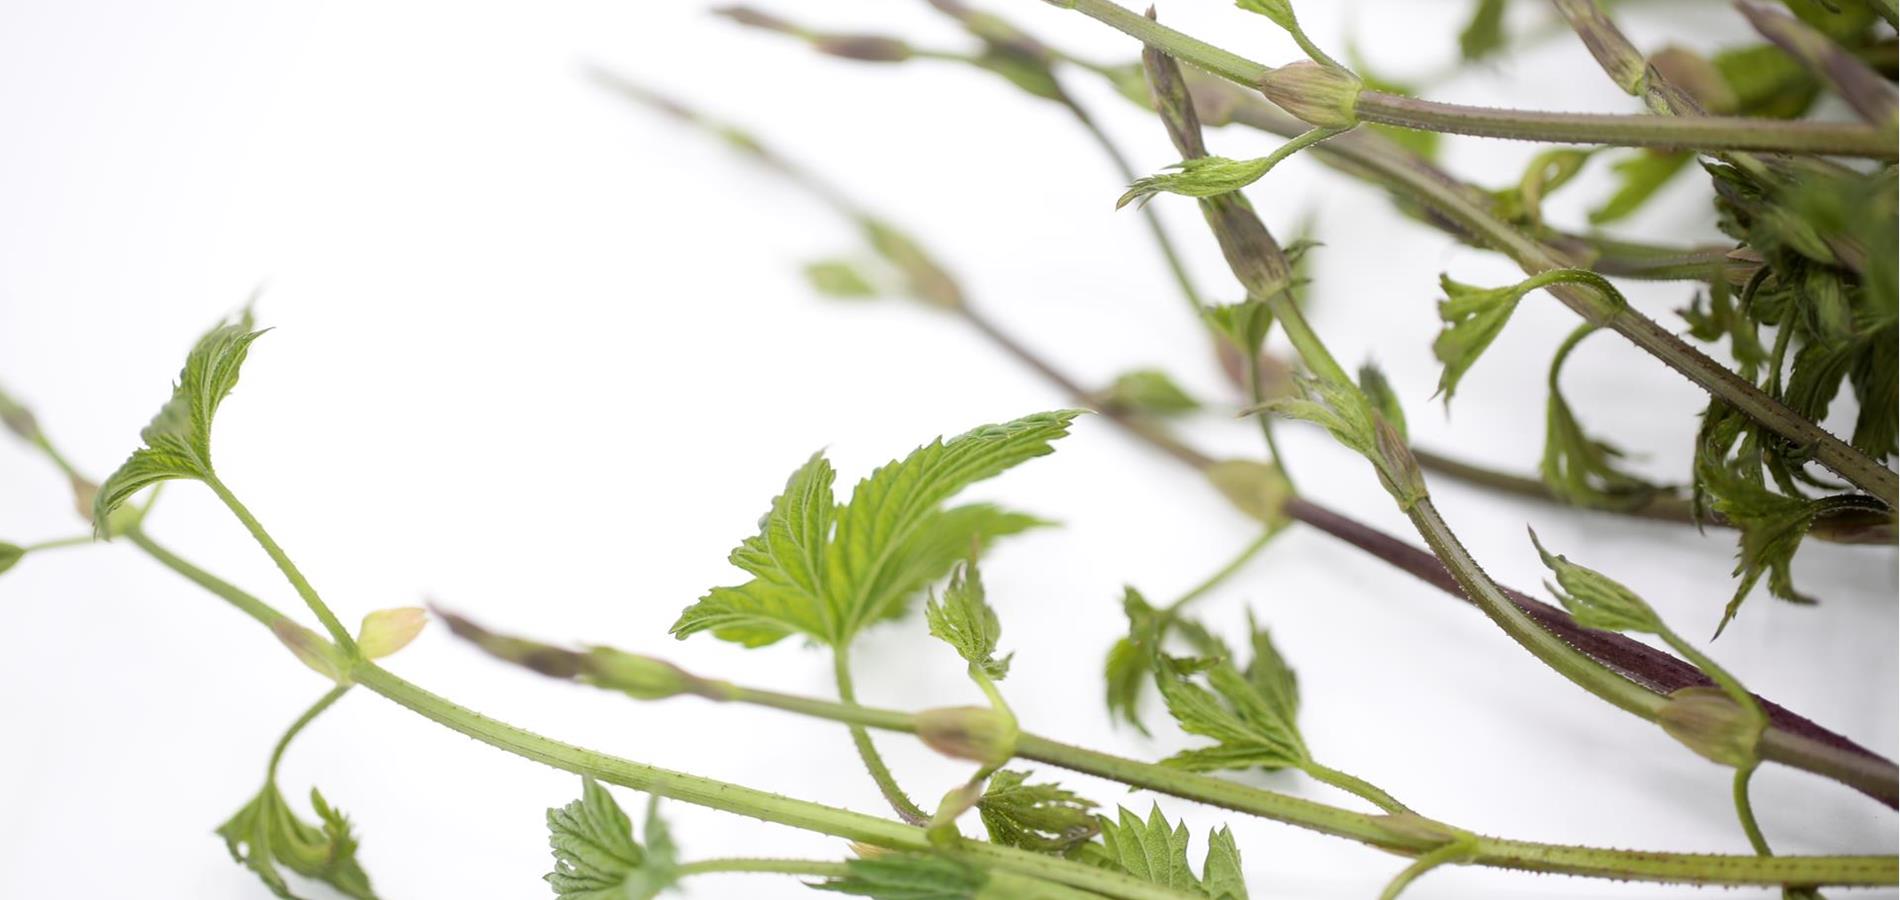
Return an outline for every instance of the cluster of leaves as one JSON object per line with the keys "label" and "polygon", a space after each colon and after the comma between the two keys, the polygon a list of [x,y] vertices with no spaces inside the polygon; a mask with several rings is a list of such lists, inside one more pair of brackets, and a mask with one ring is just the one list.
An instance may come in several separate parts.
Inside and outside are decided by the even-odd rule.
{"label": "cluster of leaves", "polygon": [[1240,854],[1230,831],[1224,827],[1209,831],[1201,874],[1197,877],[1188,860],[1189,833],[1184,823],[1170,824],[1155,805],[1145,820],[1125,808],[1119,808],[1117,818],[1100,817],[1101,842],[1086,846],[1083,858],[1103,867],[1117,870],[1147,882],[1194,893],[1215,900],[1246,900],[1248,894],[1242,875]]}
{"label": "cluster of leaves", "polygon": [[671,631],[681,639],[702,631],[753,648],[796,633],[833,648],[847,646],[862,627],[902,615],[909,597],[946,574],[956,562],[992,540],[1042,524],[1041,520],[981,503],[942,509],[943,503],[970,484],[994,476],[1023,461],[1047,454],[1078,412],[1073,410],[1031,415],[1008,423],[981,427],[947,441],[941,439],[879,469],[855,487],[848,503],[838,504],[831,493],[835,472],[821,453],[795,471],[763,520],[761,532],[732,551],[731,562],[755,577],[742,585],[716,588],[683,612]]}
{"label": "cluster of leaves", "polygon": [[314,787],[309,797],[321,823],[314,826],[298,818],[272,779],[238,812],[217,829],[234,860],[251,869],[277,897],[294,898],[279,866],[305,877],[321,881],[346,896],[363,900],[376,900],[367,876],[355,858],[357,844],[346,816],[330,805]]}

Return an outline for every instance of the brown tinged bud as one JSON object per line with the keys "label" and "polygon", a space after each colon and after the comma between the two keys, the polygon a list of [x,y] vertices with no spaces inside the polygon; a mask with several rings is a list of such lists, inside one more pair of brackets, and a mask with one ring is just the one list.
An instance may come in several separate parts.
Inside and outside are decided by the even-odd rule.
{"label": "brown tinged bud", "polygon": [[730,19],[737,24],[790,34],[797,34],[801,31],[789,21],[769,13],[751,7],[736,6],[716,7],[711,13]]}
{"label": "brown tinged bud", "polygon": [[433,607],[434,613],[454,635],[470,642],[491,655],[547,676],[562,679],[573,679],[582,672],[583,662],[581,654],[553,646],[493,633],[458,615]]}
{"label": "brown tinged bud", "polygon": [[1753,765],[1758,761],[1757,745],[1765,723],[1761,718],[1742,708],[1720,688],[1705,686],[1683,688],[1671,694],[1656,720],[1664,731],[1696,753],[1719,764],[1738,768]]}
{"label": "brown tinged bud", "polygon": [[857,61],[885,63],[902,62],[911,58],[913,51],[907,43],[897,39],[873,35],[825,35],[811,39],[813,48],[824,54]]}
{"label": "brown tinged bud", "polygon": [[1358,124],[1356,105],[1364,84],[1355,76],[1346,70],[1309,61],[1301,61],[1272,70],[1262,77],[1259,87],[1265,96],[1290,114],[1316,127],[1331,129],[1350,128]]}
{"label": "brown tinged bud", "polygon": [[1014,717],[991,708],[967,706],[926,710],[915,715],[916,733],[921,740],[941,754],[990,766],[1000,766],[1014,756],[1019,729]]}
{"label": "brown tinged bud", "polygon": [[31,441],[38,440],[41,433],[37,422],[31,411],[17,403],[3,393],[0,393],[0,424],[24,440]]}
{"label": "brown tinged bud", "polygon": [[341,685],[350,683],[347,663],[336,648],[310,630],[288,619],[278,619],[272,623],[271,629],[276,637],[307,667]]}

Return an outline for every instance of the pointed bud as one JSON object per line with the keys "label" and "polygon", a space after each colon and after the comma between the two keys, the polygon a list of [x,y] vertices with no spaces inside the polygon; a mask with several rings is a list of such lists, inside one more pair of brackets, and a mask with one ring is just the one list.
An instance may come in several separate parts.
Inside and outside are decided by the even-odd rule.
{"label": "pointed bud", "polygon": [[433,612],[455,636],[469,641],[491,655],[550,677],[565,679],[574,679],[583,669],[583,658],[580,654],[561,648],[494,633],[460,616],[433,607]]}
{"label": "pointed bud", "polygon": [[1719,764],[1738,768],[1754,764],[1758,760],[1757,747],[1764,724],[1760,718],[1743,709],[1718,687],[1700,686],[1681,689],[1672,693],[1658,716],[1657,723],[1670,735],[1696,753]]}
{"label": "pointed bud", "polygon": [[857,61],[886,63],[906,61],[912,57],[912,47],[900,40],[876,35],[841,34],[817,36],[811,40],[812,47],[822,53],[833,56]]}
{"label": "pointed bud", "polygon": [[1292,115],[1316,127],[1332,129],[1350,128],[1358,123],[1356,106],[1363,84],[1358,78],[1345,70],[1309,61],[1301,61],[1271,70],[1261,79],[1260,88],[1264,95]]}
{"label": "pointed bud", "polygon": [[31,411],[17,403],[4,393],[0,391],[0,427],[4,427],[22,439],[28,441],[37,441],[41,435],[38,424]]}
{"label": "pointed bud", "polygon": [[601,688],[619,691],[639,700],[657,700],[688,693],[716,700],[730,699],[731,687],[728,683],[699,678],[663,660],[625,652],[608,647],[591,647],[582,660],[579,680]]}
{"label": "pointed bud", "polygon": [[368,659],[381,659],[399,651],[414,639],[427,623],[427,612],[419,607],[405,607],[373,611],[364,617],[357,638],[359,649]]}
{"label": "pointed bud", "polygon": [[931,748],[944,755],[992,766],[1000,766],[1014,756],[1019,727],[1012,716],[991,708],[967,706],[926,710],[916,715],[916,734]]}
{"label": "pointed bud", "polygon": [[271,629],[278,639],[307,667],[339,684],[349,684],[348,665],[337,649],[312,631],[288,619],[279,619],[271,624]]}
{"label": "pointed bud", "polygon": [[0,542],[0,573],[4,573],[15,565],[25,556],[27,551],[22,547],[10,543]]}

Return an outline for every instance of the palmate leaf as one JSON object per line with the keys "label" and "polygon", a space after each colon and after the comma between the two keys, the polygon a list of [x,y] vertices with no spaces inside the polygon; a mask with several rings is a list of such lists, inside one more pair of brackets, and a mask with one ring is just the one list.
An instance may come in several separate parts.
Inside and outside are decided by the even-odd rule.
{"label": "palmate leaf", "polygon": [[926,854],[904,853],[849,860],[847,877],[813,885],[818,890],[868,897],[878,900],[1008,900],[1005,896],[988,885],[988,874],[983,870],[956,860]]}
{"label": "palmate leaf", "polygon": [[717,637],[756,648],[798,633],[830,646],[845,646],[864,626],[903,614],[908,598],[993,539],[1043,524],[1042,520],[979,503],[942,510],[942,503],[969,485],[1050,451],[1079,410],[1035,414],[1005,424],[982,427],[950,440],[939,440],[879,469],[857,485],[848,504],[837,506],[832,494],[833,470],[819,454],[794,473],[766,516],[760,534],[746,540],[732,553],[731,562],[755,577],[743,585],[716,588],[683,612],[671,630],[680,639],[708,629]]}
{"label": "palmate leaf", "polygon": [[657,796],[650,801],[645,826],[646,846],[636,843],[631,821],[604,786],[584,775],[582,797],[560,808],[547,810],[549,842],[555,862],[553,871],[544,877],[560,900],[650,900],[677,883],[677,851],[666,825],[657,815]]}
{"label": "palmate leaf", "polygon": [[1248,895],[1241,873],[1240,855],[1228,828],[1210,832],[1202,877],[1196,878],[1187,858],[1189,835],[1185,824],[1170,825],[1155,805],[1145,821],[1125,808],[1118,808],[1118,819],[1098,818],[1102,841],[1084,846],[1084,857],[1102,867],[1120,871],[1146,882],[1172,888],[1218,900],[1247,900]]}
{"label": "palmate leaf", "polygon": [[1259,767],[1274,769],[1300,766],[1310,758],[1297,727],[1297,684],[1290,669],[1286,667],[1263,630],[1254,636],[1257,651],[1255,663],[1246,674],[1225,659],[1195,662],[1187,668],[1203,668],[1207,688],[1199,685],[1181,663],[1169,660],[1156,667],[1156,680],[1170,713],[1185,732],[1216,740],[1213,746],[1187,749],[1163,760],[1161,764],[1198,772]]}
{"label": "palmate leaf", "polygon": [[1028,773],[1002,769],[994,774],[977,806],[980,818],[992,842],[1028,850],[1064,855],[1092,839],[1099,832],[1099,825],[1093,812],[1094,803],[1053,783],[1027,784]]}
{"label": "palmate leaf", "polygon": [[278,867],[282,866],[302,876],[324,882],[342,894],[360,900],[376,900],[367,876],[354,857],[357,846],[346,817],[329,805],[314,788],[310,799],[322,825],[310,825],[297,817],[272,780],[237,813],[217,829],[234,860],[250,868],[276,897],[296,900]]}
{"label": "palmate leaf", "polygon": [[930,634],[950,644],[966,662],[992,679],[1000,680],[1006,677],[1011,656],[997,660],[995,653],[1001,629],[997,614],[987,603],[980,573],[974,563],[968,563],[954,571],[940,601],[933,596],[926,605],[926,618]]}
{"label": "palmate leaf", "polygon": [[93,521],[102,534],[111,513],[142,488],[170,479],[202,480],[213,477],[210,440],[213,420],[220,404],[235,386],[250,345],[264,332],[252,330],[252,320],[248,310],[237,322],[218,326],[201,338],[189,353],[171,397],[140,434],[143,444],[100,486],[94,499]]}

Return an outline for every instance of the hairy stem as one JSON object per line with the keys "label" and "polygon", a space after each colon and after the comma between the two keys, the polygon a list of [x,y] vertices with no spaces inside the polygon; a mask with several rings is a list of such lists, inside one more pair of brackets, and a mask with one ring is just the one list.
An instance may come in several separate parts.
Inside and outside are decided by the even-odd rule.
{"label": "hairy stem", "polygon": [[[865,767],[883,796],[900,818],[912,825],[925,825],[932,817],[910,798],[897,782],[865,728],[853,724],[849,730],[855,748]],[[833,654],[834,672],[840,699],[847,705],[858,706],[851,674],[847,648],[837,647]]]}
{"label": "hairy stem", "polygon": [[275,781],[280,762],[291,741],[311,722],[331,706],[349,690],[350,685],[337,685],[327,692],[302,714],[286,731],[275,746],[270,756],[267,771],[267,780]]}
{"label": "hairy stem", "polygon": [[1317,780],[1365,799],[1387,813],[1400,814],[1412,812],[1409,808],[1385,791],[1355,776],[1310,760],[1299,768],[1304,772]]}
{"label": "hairy stem", "polygon": [[763,858],[716,858],[681,864],[674,870],[675,874],[681,877],[719,873],[762,873],[796,875],[830,878],[842,878],[849,874],[848,865],[841,862],[793,859]]}
{"label": "hairy stem", "polygon": [[324,602],[301,572],[252,514],[222,482],[214,477],[204,481],[238,519],[273,561],[337,643],[351,657],[357,656],[358,652],[353,638]]}
{"label": "hairy stem", "polygon": [[[1610,115],[1483,108],[1435,102],[1368,90],[1360,92],[1356,111],[1361,119],[1411,129],[1546,142],[1721,150],[1743,150],[1895,159],[1897,150],[1894,133],[1863,125],[1773,120],[1738,117],[1704,117],[1697,119],[1664,119],[1643,115]],[[1050,4],[1079,11],[1175,58],[1249,88],[1257,88],[1272,68],[1220,49],[1140,15],[1109,0],[1045,0]]]}

